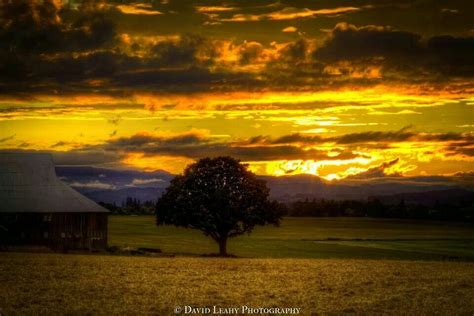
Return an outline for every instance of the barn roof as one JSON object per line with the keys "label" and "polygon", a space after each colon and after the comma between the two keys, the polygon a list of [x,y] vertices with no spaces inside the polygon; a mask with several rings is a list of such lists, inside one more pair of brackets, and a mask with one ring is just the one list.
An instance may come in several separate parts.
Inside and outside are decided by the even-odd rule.
{"label": "barn roof", "polygon": [[51,155],[47,154],[31,153],[0,153],[0,213],[4,212],[21,213],[31,212],[38,213],[61,213],[65,212],[88,213],[107,212],[109,211],[76,191],[60,180],[56,175]]}

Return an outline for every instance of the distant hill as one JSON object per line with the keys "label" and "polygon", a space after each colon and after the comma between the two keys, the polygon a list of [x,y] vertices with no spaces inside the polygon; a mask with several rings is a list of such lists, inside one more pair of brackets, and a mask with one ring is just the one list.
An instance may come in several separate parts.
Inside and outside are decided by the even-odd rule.
{"label": "distant hill", "polygon": [[[422,201],[426,203],[434,202],[445,196],[449,198],[458,198],[473,189],[474,183],[470,182],[460,182],[456,179],[441,176],[419,177],[387,177],[367,179],[350,179],[330,182],[313,175],[294,175],[281,177],[259,176],[266,181],[272,198],[286,203],[307,198],[345,200],[365,200],[371,197],[380,197],[389,201],[398,201],[402,199],[411,204],[411,200]],[[151,172],[146,172],[135,170],[112,169],[78,166],[58,166],[55,171],[61,179],[77,190],[95,201],[120,204],[128,197],[136,198],[142,201],[154,200],[160,196],[169,184],[174,175],[162,170]]]}
{"label": "distant hill", "polygon": [[163,193],[165,189],[163,188],[156,188],[150,187],[148,188],[127,188],[116,190],[101,190],[84,192],[83,194],[93,200],[97,202],[114,203],[119,206],[128,197],[135,198],[143,202],[146,201],[156,201]]}
{"label": "distant hill", "polygon": [[71,167],[67,166],[57,166],[56,171],[57,175],[64,181],[78,191],[97,202],[115,203],[119,205],[128,197],[136,198],[142,201],[152,201],[158,198],[169,184],[169,181],[175,176],[165,171],[144,172],[133,170],[111,169],[90,167],[76,166]]}
{"label": "distant hill", "polygon": [[270,196],[283,202],[290,202],[307,198],[343,200],[364,200],[373,196],[380,196],[404,193],[415,193],[441,190],[458,189],[463,188],[458,183],[450,181],[449,177],[442,181],[438,178],[419,177],[405,178],[400,177],[388,178],[381,178],[365,180],[344,180],[331,182],[325,181],[318,177],[309,175],[300,175],[296,176],[274,177],[261,177],[266,180],[271,191]]}
{"label": "distant hill", "polygon": [[111,185],[117,188],[125,186],[147,186],[164,187],[168,186],[169,181],[175,176],[167,172],[161,170],[150,172],[146,172],[134,170],[120,169],[115,169],[99,168],[83,166],[56,166],[56,175],[69,183],[82,184],[83,188],[94,186],[90,183],[101,183]]}
{"label": "distant hill", "polygon": [[474,191],[462,189],[450,189],[444,190],[429,191],[413,193],[402,193],[390,195],[380,196],[375,196],[370,198],[377,199],[385,204],[390,204],[395,205],[401,203],[402,201],[407,204],[415,204],[429,206],[434,206],[437,204],[466,204],[469,202],[474,202]]}

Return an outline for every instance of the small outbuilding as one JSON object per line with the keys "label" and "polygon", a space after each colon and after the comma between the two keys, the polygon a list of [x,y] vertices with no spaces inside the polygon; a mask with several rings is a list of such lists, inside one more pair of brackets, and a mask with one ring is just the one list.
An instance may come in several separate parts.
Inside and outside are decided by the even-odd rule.
{"label": "small outbuilding", "polygon": [[104,250],[107,246],[108,220],[108,210],[82,195],[60,180],[56,175],[52,158],[50,154],[12,153],[0,153],[0,246],[46,246],[57,251],[62,251],[83,249],[88,250]]}

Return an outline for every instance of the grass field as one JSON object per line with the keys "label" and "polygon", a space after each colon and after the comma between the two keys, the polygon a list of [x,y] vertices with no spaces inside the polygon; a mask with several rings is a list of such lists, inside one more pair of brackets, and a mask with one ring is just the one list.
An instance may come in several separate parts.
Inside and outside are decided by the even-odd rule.
{"label": "grass field", "polygon": [[142,314],[173,315],[175,306],[222,308],[246,306],[254,308],[302,308],[301,314],[418,315],[473,315],[474,308],[474,227],[470,224],[347,218],[285,218],[280,228],[270,227],[257,228],[252,235],[239,237],[230,241],[228,250],[240,258],[205,258],[198,255],[216,252],[216,245],[197,231],[168,227],[156,227],[153,217],[129,217],[111,216],[109,222],[109,244],[124,247],[149,247],[162,249],[164,254],[153,256],[133,256],[94,254],[0,253],[0,315],[21,314],[40,315],[68,314],[72,315],[111,314],[129,315]]}
{"label": "grass field", "polygon": [[[445,259],[474,260],[474,225],[458,223],[358,218],[285,218],[279,228],[271,226],[259,227],[249,236],[244,236],[229,240],[228,251],[240,257],[255,258],[332,258],[355,259],[413,259],[436,260]],[[111,216],[109,220],[109,244],[120,246],[161,248],[165,253],[183,255],[196,255],[217,252],[217,245],[210,239],[205,237],[198,231],[172,227],[157,227],[152,216],[127,217],[123,216]]]}
{"label": "grass field", "polygon": [[145,314],[172,315],[174,306],[190,305],[196,307],[218,306],[223,307],[247,305],[253,307],[301,307],[303,315],[316,314],[405,315],[472,315],[474,311],[474,262],[448,262],[338,259],[251,259],[179,257],[175,258],[135,257],[119,256],[4,253],[0,257],[0,315],[18,314],[43,315],[66,314],[74,315],[107,314],[134,315]]}

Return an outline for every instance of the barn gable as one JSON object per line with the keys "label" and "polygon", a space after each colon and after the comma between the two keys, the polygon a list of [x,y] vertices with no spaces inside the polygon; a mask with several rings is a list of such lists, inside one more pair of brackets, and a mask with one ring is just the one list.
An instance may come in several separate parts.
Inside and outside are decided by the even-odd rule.
{"label": "barn gable", "polygon": [[60,180],[56,175],[51,155],[45,154],[3,153],[0,156],[0,212],[17,213],[43,213],[68,213],[75,212],[108,213],[106,209],[76,191]]}
{"label": "barn gable", "polygon": [[52,157],[48,154],[4,153],[0,153],[0,246],[47,246],[53,249],[64,251],[74,249],[103,249],[107,247],[108,210],[102,207],[71,188],[56,176]]}

